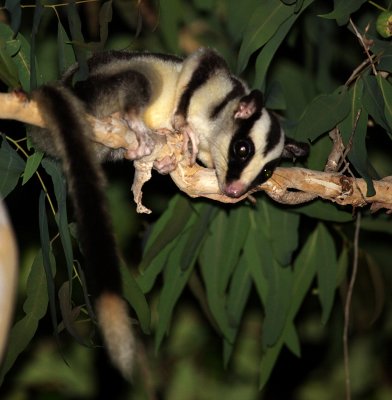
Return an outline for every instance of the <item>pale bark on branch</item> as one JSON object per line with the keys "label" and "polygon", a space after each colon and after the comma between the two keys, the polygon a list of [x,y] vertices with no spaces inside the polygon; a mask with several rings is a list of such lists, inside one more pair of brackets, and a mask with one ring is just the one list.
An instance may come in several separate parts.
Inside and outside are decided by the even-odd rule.
{"label": "pale bark on branch", "polygon": [[[181,134],[167,132],[164,136],[160,131],[154,135],[155,148],[152,154],[134,161],[136,171],[133,189],[139,212],[150,212],[141,203],[143,184],[150,179],[154,161],[159,160],[167,156],[174,156],[177,162],[177,168],[169,174],[180,190],[192,197],[205,197],[225,203],[234,203],[242,200],[255,191],[263,190],[276,201],[286,204],[298,204],[306,202],[318,197],[343,205],[350,205],[356,207],[361,207],[373,202],[373,209],[383,208],[392,209],[392,182],[387,178],[374,182],[376,193],[373,197],[366,197],[367,185],[363,179],[357,178],[334,172],[323,172],[294,167],[288,168],[277,168],[272,177],[265,183],[238,199],[231,198],[221,194],[214,170],[204,168],[198,165],[189,165],[190,158],[188,154],[183,154]],[[134,149],[138,144],[135,135],[118,115],[114,115],[104,120],[99,120],[91,116],[87,116],[94,130],[95,137],[93,140],[112,148],[119,148]],[[17,93],[0,94],[0,119],[12,119],[43,127],[44,123],[36,103],[28,100],[25,96]],[[336,145],[336,135],[331,136]],[[341,147],[337,151],[341,152]]]}

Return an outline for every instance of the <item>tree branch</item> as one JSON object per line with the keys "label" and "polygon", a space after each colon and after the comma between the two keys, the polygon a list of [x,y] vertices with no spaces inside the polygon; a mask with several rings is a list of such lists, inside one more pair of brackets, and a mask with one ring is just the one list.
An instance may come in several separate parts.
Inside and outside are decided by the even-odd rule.
{"label": "tree branch", "polygon": [[[190,155],[183,153],[183,143],[181,134],[168,131],[152,133],[155,146],[151,155],[133,161],[136,170],[133,190],[138,212],[151,212],[142,205],[142,188],[144,183],[150,179],[154,161],[174,156],[177,163],[177,168],[169,174],[180,190],[192,197],[204,197],[226,203],[234,203],[242,200],[254,192],[262,190],[277,202],[288,204],[300,204],[318,197],[343,205],[351,205],[355,207],[361,207],[369,203],[374,203],[373,209],[382,208],[392,209],[392,182],[387,178],[373,182],[377,195],[370,197],[366,196],[367,188],[366,182],[362,179],[351,177],[332,171],[339,163],[339,154],[342,155],[342,144],[337,130],[330,133],[334,146],[327,163],[326,172],[314,171],[301,168],[277,168],[271,178],[266,182],[240,198],[231,198],[221,194],[214,170],[205,168],[195,164],[190,166]],[[103,120],[99,120],[89,115],[87,117],[93,127],[95,136],[93,140],[112,148],[136,149],[139,144],[134,133],[117,113]],[[0,94],[0,101],[2,105],[0,112],[0,119],[12,119],[43,127],[44,123],[36,103],[27,99],[26,95],[16,92],[5,94]]]}

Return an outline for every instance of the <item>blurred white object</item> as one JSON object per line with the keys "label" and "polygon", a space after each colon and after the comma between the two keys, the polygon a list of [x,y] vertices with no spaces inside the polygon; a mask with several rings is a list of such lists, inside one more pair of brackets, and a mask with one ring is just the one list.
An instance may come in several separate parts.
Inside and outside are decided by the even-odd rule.
{"label": "blurred white object", "polygon": [[0,198],[0,363],[2,360],[4,355],[14,307],[16,287],[18,272],[18,259],[16,241],[14,235],[4,204]]}

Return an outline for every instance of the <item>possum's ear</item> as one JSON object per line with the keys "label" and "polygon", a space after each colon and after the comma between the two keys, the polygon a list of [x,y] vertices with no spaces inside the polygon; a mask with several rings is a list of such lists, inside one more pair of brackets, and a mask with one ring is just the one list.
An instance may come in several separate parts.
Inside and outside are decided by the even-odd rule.
{"label": "possum's ear", "polygon": [[263,94],[258,90],[253,90],[247,95],[241,98],[234,116],[235,119],[247,119],[252,116],[256,112],[260,112],[263,107]]}
{"label": "possum's ear", "polygon": [[285,141],[284,148],[282,154],[282,158],[286,158],[291,159],[299,157],[304,157],[308,156],[309,152],[309,145],[306,143],[302,142],[298,142],[293,139],[286,137],[285,136]]}

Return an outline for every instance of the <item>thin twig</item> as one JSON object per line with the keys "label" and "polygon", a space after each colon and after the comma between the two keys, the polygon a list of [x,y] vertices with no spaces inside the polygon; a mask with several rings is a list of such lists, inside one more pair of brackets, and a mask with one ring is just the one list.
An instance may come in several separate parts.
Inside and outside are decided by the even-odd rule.
{"label": "thin twig", "polygon": [[343,342],[344,362],[345,378],[346,400],[351,400],[351,383],[350,378],[349,357],[348,340],[348,336],[350,321],[350,314],[353,291],[356,280],[358,269],[359,240],[359,236],[361,221],[361,214],[359,211],[357,214],[355,231],[354,242],[354,247],[353,268],[350,280],[345,303],[344,312],[344,321]]}
{"label": "thin twig", "polygon": [[374,65],[373,58],[373,57],[369,52],[369,45],[365,43],[364,36],[363,37],[357,29],[351,18],[350,19],[350,24],[352,27],[357,37],[365,51],[369,61],[372,67],[373,72],[376,77],[377,75],[377,71]]}

